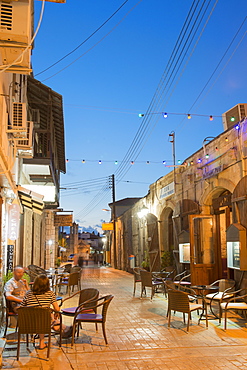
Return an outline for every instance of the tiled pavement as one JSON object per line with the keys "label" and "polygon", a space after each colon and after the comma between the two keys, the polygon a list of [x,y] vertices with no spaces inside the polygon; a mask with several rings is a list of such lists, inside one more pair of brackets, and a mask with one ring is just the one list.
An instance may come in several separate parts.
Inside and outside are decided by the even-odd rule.
{"label": "tiled pavement", "polygon": [[[186,332],[186,328],[182,321],[182,316],[178,313],[172,319],[172,325],[170,329],[167,328],[166,308],[167,302],[162,293],[156,294],[152,302],[148,298],[140,299],[140,290],[138,286],[136,297],[132,297],[133,285],[133,276],[128,273],[110,268],[89,266],[83,268],[82,287],[94,287],[99,289],[101,295],[113,294],[114,298],[109,307],[107,318],[106,328],[109,345],[105,346],[101,328],[96,334],[94,324],[84,325],[80,336],[76,341],[75,347],[71,349],[71,340],[63,340],[62,346],[60,350],[54,337],[52,341],[50,360],[46,360],[46,350],[40,351],[30,345],[30,352],[28,352],[24,343],[21,344],[21,352],[20,361],[16,362],[16,342],[10,338],[14,336],[10,329],[8,339],[3,354],[3,369],[13,368],[18,369],[22,368],[35,370],[42,369],[81,369],[121,370],[126,369],[152,369],[156,370],[167,369],[179,370],[184,369],[247,369],[247,329],[244,321],[239,321],[236,317],[229,321],[229,329],[225,332],[216,320],[209,320],[209,329],[205,329],[205,321],[198,325],[196,312],[193,318],[189,333]],[[70,323],[71,318],[66,318],[66,324]]]}

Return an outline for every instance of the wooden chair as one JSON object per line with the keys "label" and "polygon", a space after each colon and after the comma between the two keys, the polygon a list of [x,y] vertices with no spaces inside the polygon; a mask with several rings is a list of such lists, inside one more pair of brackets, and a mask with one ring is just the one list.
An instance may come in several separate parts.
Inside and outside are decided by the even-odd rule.
{"label": "wooden chair", "polygon": [[[50,308],[46,308],[38,306],[33,307],[32,305],[27,307],[20,307],[18,310],[18,319],[17,323],[18,333],[17,356],[17,360],[19,360],[20,348],[20,340],[21,334],[26,334],[26,342],[27,348],[29,344],[29,340],[28,335],[31,334],[48,334],[47,358],[49,358],[50,351],[51,337],[51,314],[52,310]],[[59,332],[60,336],[59,345],[61,348],[62,328],[62,319],[60,315],[60,330]]]}
{"label": "wooden chair", "polygon": [[11,303],[11,301],[6,298],[6,293],[4,293],[3,296],[3,303],[5,311],[5,321],[6,321],[4,333],[3,337],[5,338],[7,333],[7,329],[9,324],[9,318],[14,317],[16,317],[17,319],[18,314],[14,312]]}
{"label": "wooden chair", "polygon": [[[76,330],[77,332],[77,338],[79,335],[80,324],[84,322],[90,323],[101,323],[102,325],[103,334],[104,338],[106,344],[108,344],[107,340],[105,327],[106,317],[107,311],[110,303],[114,297],[113,295],[107,295],[105,296],[100,298],[92,302],[92,305],[86,305],[84,308],[84,304],[78,307],[75,313],[73,323],[73,328],[72,341],[71,346],[75,345],[74,344],[74,338]],[[99,307],[103,308],[102,309],[101,314],[95,313],[88,313],[87,314],[88,310],[92,310],[96,312]]]}
{"label": "wooden chair", "polygon": [[227,326],[227,311],[233,310],[240,311],[244,311],[246,317],[247,305],[247,288],[243,288],[233,292],[231,290],[231,296],[230,298],[228,293],[223,293],[222,298],[220,302],[220,307],[219,322],[221,322],[221,320],[223,312],[225,312],[224,326],[224,330],[226,330]]}
{"label": "wooden chair", "polygon": [[[184,292],[180,290],[170,289],[168,289],[168,327],[170,327],[171,315],[171,311],[178,312],[182,312],[184,321],[185,323],[185,313],[187,313],[188,314],[187,331],[189,331],[189,327],[191,315],[191,312],[201,309],[201,310],[205,311],[206,319],[206,327],[208,327],[207,308],[206,304],[202,301],[203,302],[199,304],[190,302],[189,293]],[[197,298],[196,296],[195,299]]]}
{"label": "wooden chair", "polygon": [[163,278],[162,280],[157,280],[153,279],[152,273],[148,271],[144,270],[140,270],[141,282],[142,287],[141,288],[141,299],[143,293],[146,289],[146,287],[150,287],[151,289],[151,300],[152,300],[154,293],[158,286],[162,286],[163,290],[164,293],[165,291]]}

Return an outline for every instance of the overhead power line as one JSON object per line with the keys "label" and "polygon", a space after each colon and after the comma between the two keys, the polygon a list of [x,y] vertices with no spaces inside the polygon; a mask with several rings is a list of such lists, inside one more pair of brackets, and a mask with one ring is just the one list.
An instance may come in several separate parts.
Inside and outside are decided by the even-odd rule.
{"label": "overhead power line", "polygon": [[37,76],[45,72],[53,67],[59,63],[63,60],[67,58],[68,56],[72,54],[88,41],[91,38],[105,25],[117,14],[120,10],[129,0],[125,0],[118,9],[107,19],[89,36],[77,46],[71,51],[58,60],[48,67],[41,71],[36,74],[35,76]]}

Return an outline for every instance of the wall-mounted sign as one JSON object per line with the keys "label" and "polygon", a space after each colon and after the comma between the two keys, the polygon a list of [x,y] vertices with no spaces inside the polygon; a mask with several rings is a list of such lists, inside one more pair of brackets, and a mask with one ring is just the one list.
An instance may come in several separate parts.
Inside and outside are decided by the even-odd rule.
{"label": "wall-mounted sign", "polygon": [[111,222],[109,223],[102,223],[102,230],[113,230],[113,223]]}
{"label": "wall-mounted sign", "polygon": [[8,229],[8,238],[13,241],[18,239],[19,234],[19,228],[20,212],[20,208],[18,204],[14,203],[10,205],[9,210]]}
{"label": "wall-mounted sign", "polygon": [[221,165],[219,166],[218,166],[214,168],[209,170],[209,169],[205,167],[203,173],[203,179],[206,179],[216,175],[222,171],[223,169],[222,165]]}
{"label": "wall-mounted sign", "polygon": [[72,226],[73,222],[73,216],[71,215],[55,215],[54,218],[54,226]]}
{"label": "wall-mounted sign", "polygon": [[175,186],[174,188],[174,182],[173,182],[169,184],[162,188],[161,187],[160,194],[160,199],[166,198],[167,197],[173,194],[174,194],[175,191],[174,190]]}

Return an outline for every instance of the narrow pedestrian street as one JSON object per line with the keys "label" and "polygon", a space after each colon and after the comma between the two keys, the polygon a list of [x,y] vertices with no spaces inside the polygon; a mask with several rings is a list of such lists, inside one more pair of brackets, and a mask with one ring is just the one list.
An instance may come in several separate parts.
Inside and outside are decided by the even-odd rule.
{"label": "narrow pedestrian street", "polygon": [[[197,326],[197,313],[193,314],[191,325],[188,334],[180,313],[172,317],[170,330],[168,329],[166,316],[167,300],[163,293],[156,293],[152,302],[150,300],[150,291],[147,292],[147,296],[140,300],[140,284],[137,288],[136,297],[133,297],[133,276],[129,273],[111,268],[91,265],[83,267],[82,282],[82,288],[93,287],[99,289],[100,295],[113,294],[114,298],[110,305],[107,313],[106,332],[109,344],[105,345],[100,324],[98,333],[95,333],[95,324],[83,324],[79,338],[76,338],[74,347],[71,349],[71,339],[64,339],[60,350],[56,339],[52,337],[50,360],[46,359],[46,350],[36,350],[31,343],[27,352],[25,342],[21,342],[21,350],[20,361],[16,361],[16,345],[14,329],[8,329],[7,342],[3,354],[3,369],[19,369],[23,368],[35,370],[42,369],[82,369],[120,370],[125,369],[152,369],[156,370],[167,369],[179,370],[190,369],[247,369],[247,328],[243,320],[228,320],[228,330],[224,331],[216,320],[209,320],[209,328],[206,329],[204,320]],[[66,317],[64,322],[69,325],[73,319]],[[73,302],[69,302],[70,307]]]}

